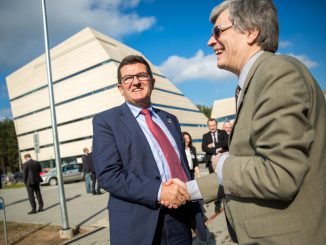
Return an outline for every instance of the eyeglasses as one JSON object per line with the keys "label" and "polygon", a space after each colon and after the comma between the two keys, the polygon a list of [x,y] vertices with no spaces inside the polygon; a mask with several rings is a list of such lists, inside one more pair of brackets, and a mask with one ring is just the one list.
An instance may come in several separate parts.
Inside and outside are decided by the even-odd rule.
{"label": "eyeglasses", "polygon": [[216,40],[220,37],[221,33],[229,29],[235,25],[233,24],[227,24],[229,25],[225,25],[215,26],[212,31],[212,34]]}
{"label": "eyeglasses", "polygon": [[121,78],[121,82],[126,85],[130,84],[133,82],[135,75],[139,81],[148,81],[149,79],[149,75],[147,73],[143,72],[141,73],[140,73],[133,75],[127,75]]}

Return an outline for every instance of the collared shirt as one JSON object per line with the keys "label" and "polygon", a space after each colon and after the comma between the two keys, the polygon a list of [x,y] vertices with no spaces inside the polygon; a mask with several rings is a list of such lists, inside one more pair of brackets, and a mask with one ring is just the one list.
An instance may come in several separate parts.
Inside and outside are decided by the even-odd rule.
{"label": "collared shirt", "polygon": [[216,130],[214,133],[211,133],[213,145],[214,148],[215,146],[215,144],[218,143],[218,135]]}
{"label": "collared shirt", "polygon": [[[243,92],[244,84],[251,68],[256,60],[258,59],[260,55],[262,55],[264,51],[262,50],[260,50],[251,57],[250,58],[246,63],[240,73],[238,84],[238,85],[241,89],[239,94],[239,98]],[[223,176],[222,173],[223,166],[225,161],[229,155],[228,151],[222,154],[222,155],[218,160],[216,172],[217,172],[218,182],[222,185]],[[238,104],[240,100],[240,99],[238,99]]]}
{"label": "collared shirt", "polygon": [[[242,69],[239,76],[238,85],[241,89],[239,94],[239,98],[240,98],[243,92],[244,84],[248,75],[248,74],[254,63],[264,51],[260,50],[252,56],[250,58],[246,63]],[[223,177],[222,172],[225,161],[229,155],[229,154],[230,153],[226,152],[221,155],[221,156],[218,161],[217,166],[215,172],[217,176],[218,183],[223,186]],[[202,199],[202,196],[200,192],[196,181],[194,180],[193,180],[186,183],[188,192],[191,197],[192,200],[201,199]],[[238,98],[238,104],[240,100]]]}
{"label": "collared shirt", "polygon": [[[262,50],[260,50],[251,57],[246,63],[243,67],[240,73],[238,81],[238,85],[241,89],[239,94],[238,97],[239,98],[242,94],[245,82],[249,72],[251,68],[254,63],[259,57],[259,56],[263,54],[264,51]],[[237,107],[240,100],[238,99],[237,103]]]}
{"label": "collared shirt", "polygon": [[[165,182],[171,178],[171,175],[168,163],[160,146],[148,127],[145,118],[146,117],[139,112],[143,109],[126,102],[132,113],[136,119],[146,138],[149,144],[155,160],[157,166],[161,177],[162,182]],[[157,113],[156,114],[151,105],[146,109],[149,109],[152,115],[152,119],[163,131],[168,138],[176,152],[180,160],[180,154],[178,150],[177,145],[173,137],[168,129]],[[158,201],[160,198],[161,186],[158,193]]]}

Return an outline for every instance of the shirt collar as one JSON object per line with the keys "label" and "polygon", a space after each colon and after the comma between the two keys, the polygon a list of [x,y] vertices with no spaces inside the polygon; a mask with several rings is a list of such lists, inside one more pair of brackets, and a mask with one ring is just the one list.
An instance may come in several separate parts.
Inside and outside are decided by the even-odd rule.
{"label": "shirt collar", "polygon": [[[140,113],[143,108],[138,107],[131,104],[126,101],[127,106],[128,106],[135,118],[136,118],[142,113]],[[153,109],[152,105],[149,106],[145,109],[149,109],[150,110],[152,115],[156,116]]]}
{"label": "shirt collar", "polygon": [[242,90],[247,76],[251,68],[254,63],[258,58],[264,51],[262,50],[260,50],[251,57],[250,58],[246,63],[240,73],[239,79],[238,81],[238,85],[241,89]]}

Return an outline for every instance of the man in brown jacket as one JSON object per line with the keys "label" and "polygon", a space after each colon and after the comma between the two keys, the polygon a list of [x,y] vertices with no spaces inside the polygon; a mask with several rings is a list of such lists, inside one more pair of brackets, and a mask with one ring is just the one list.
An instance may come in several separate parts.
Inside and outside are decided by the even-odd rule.
{"label": "man in brown jacket", "polygon": [[276,10],[271,0],[226,0],[212,10],[210,20],[214,24],[213,33],[208,42],[217,56],[217,67],[231,71],[239,77],[237,93],[237,114],[229,143],[229,153],[220,154],[217,158],[216,172],[191,182],[187,182],[187,189],[193,199],[202,199],[209,201],[215,198],[218,185],[223,185],[225,193],[225,211],[232,238],[240,244],[320,244],[325,244],[326,238],[326,110],[325,99],[317,83],[305,66],[295,58],[283,55],[275,55],[278,45],[278,23]]}

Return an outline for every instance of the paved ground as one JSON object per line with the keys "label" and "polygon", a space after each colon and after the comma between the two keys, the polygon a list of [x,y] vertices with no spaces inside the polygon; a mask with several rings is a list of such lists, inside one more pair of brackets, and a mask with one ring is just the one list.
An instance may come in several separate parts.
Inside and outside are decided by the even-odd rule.
{"label": "paved ground", "polygon": [[[84,182],[65,184],[65,193],[67,206],[68,220],[70,227],[82,227],[91,231],[81,237],[77,237],[63,244],[86,245],[98,245],[109,244],[108,212],[106,208],[109,194],[96,195],[86,194],[85,189]],[[4,198],[6,207],[6,216],[8,221],[30,223],[51,224],[62,225],[61,211],[59,202],[58,187],[42,186],[42,193],[45,205],[45,211],[32,215],[27,215],[27,212],[30,211],[30,206],[28,201],[26,188],[1,190],[0,196]],[[235,243],[231,242],[227,231],[224,214],[224,212],[207,225],[210,232],[210,241],[203,243],[196,240],[192,244],[218,244],[230,245]],[[214,204],[205,206],[207,217],[213,216]],[[201,169],[202,173],[206,174],[205,170]]]}

